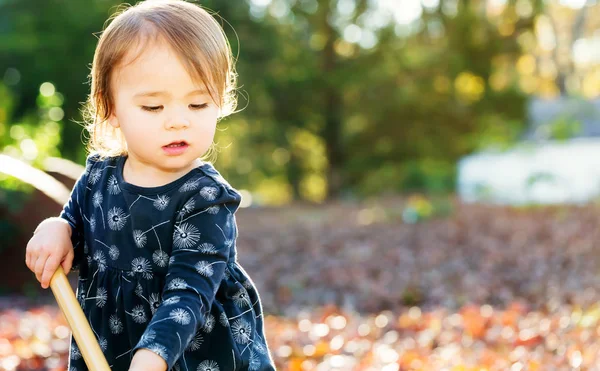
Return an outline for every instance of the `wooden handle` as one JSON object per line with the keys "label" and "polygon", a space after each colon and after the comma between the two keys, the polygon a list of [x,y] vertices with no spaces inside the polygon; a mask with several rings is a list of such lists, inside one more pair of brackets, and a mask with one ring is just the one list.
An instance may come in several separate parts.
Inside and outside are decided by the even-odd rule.
{"label": "wooden handle", "polygon": [[59,265],[50,282],[51,289],[71,329],[73,336],[86,363],[90,371],[110,371],[110,368],[99,345],[95,336],[77,300],[69,282],[62,268]]}

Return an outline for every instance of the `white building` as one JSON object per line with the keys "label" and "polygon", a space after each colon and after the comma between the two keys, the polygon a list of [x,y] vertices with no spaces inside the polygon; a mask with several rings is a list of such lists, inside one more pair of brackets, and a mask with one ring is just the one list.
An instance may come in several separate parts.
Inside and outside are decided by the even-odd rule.
{"label": "white building", "polygon": [[[489,151],[477,153],[461,159],[458,165],[457,191],[462,200],[469,202],[482,201],[503,204],[526,204],[537,203],[541,204],[584,203],[600,197],[600,100],[592,102],[563,98],[555,100],[533,100],[529,108],[530,128],[524,136],[523,141],[508,151]],[[552,128],[561,123],[578,123],[580,127],[576,134],[566,140],[555,140],[549,139]]]}

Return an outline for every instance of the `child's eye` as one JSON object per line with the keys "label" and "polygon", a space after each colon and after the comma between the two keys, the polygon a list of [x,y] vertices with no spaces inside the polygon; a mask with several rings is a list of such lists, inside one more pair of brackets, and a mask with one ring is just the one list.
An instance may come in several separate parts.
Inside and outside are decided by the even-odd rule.
{"label": "child's eye", "polygon": [[153,112],[157,112],[163,107],[161,106],[142,106],[142,109],[146,111]]}
{"label": "child's eye", "polygon": [[203,104],[191,104],[190,107],[195,110],[198,110],[206,108],[209,105],[205,103]]}

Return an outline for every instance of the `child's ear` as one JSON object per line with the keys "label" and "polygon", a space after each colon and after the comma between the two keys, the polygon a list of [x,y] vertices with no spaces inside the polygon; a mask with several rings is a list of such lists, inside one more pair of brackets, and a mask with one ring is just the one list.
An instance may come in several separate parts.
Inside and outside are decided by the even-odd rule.
{"label": "child's ear", "polygon": [[119,128],[120,126],[119,122],[115,114],[113,113],[109,116],[108,120],[109,124],[115,128]]}

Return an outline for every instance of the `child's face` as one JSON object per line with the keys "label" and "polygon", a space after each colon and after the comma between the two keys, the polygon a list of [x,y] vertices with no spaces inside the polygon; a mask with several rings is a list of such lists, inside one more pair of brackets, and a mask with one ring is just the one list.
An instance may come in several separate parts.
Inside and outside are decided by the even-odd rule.
{"label": "child's face", "polygon": [[206,152],[212,143],[215,132],[219,109],[207,93],[203,93],[204,88],[203,84],[198,84],[191,78],[173,50],[165,42],[147,43],[141,55],[131,64],[132,52],[125,56],[123,64],[116,68],[112,78],[112,89],[115,104],[114,113],[109,120],[112,125],[121,129],[127,143],[129,159],[139,166],[147,166],[164,173],[173,173],[186,172],[195,166],[195,160]]}

